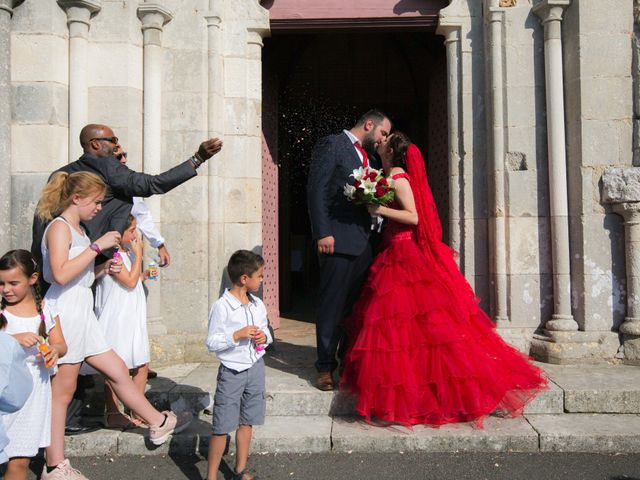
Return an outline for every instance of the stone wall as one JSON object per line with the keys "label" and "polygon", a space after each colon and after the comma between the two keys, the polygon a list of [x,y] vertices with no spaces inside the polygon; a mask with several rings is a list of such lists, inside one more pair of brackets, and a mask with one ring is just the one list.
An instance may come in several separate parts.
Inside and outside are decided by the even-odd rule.
{"label": "stone wall", "polygon": [[566,11],[563,41],[565,65],[565,80],[570,226],[571,230],[573,304],[576,319],[583,331],[608,331],[619,326],[625,315],[624,235],[621,218],[601,205],[599,181],[606,166],[628,166],[632,164],[632,89],[631,66],[632,62],[631,37],[633,30],[633,0],[577,0]]}

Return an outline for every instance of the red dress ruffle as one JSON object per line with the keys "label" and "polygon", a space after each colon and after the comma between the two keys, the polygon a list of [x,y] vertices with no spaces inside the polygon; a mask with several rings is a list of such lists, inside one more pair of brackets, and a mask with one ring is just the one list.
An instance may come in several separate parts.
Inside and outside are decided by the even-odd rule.
{"label": "red dress ruffle", "polygon": [[414,228],[389,222],[385,248],[375,259],[370,269],[368,279],[345,327],[351,342],[347,351],[340,387],[356,396],[356,411],[360,416],[406,425],[426,424],[431,425],[472,421],[481,427],[483,417],[497,410],[513,416],[520,414],[527,403],[540,391],[547,388],[547,380],[542,371],[531,363],[530,359],[502,340],[488,316],[479,308],[467,283],[468,291],[453,291],[452,275],[462,276],[453,262],[444,268],[430,264],[416,241]]}

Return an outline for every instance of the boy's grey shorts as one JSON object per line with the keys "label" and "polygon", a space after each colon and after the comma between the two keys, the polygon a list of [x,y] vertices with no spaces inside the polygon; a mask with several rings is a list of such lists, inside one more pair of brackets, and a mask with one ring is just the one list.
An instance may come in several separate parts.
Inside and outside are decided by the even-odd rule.
{"label": "boy's grey shorts", "polygon": [[212,426],[213,434],[219,435],[230,433],[237,429],[238,425],[264,425],[266,407],[265,392],[265,371],[264,362],[261,358],[247,370],[240,372],[230,369],[221,364],[218,371],[216,392],[215,393]]}

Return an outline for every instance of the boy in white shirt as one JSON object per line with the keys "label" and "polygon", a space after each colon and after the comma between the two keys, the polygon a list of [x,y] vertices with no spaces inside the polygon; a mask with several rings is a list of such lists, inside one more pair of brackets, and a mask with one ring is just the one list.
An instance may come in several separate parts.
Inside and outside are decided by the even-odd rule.
{"label": "boy in white shirt", "polygon": [[234,480],[250,480],[255,477],[246,469],[252,435],[252,425],[264,425],[266,405],[265,394],[264,347],[273,341],[268,328],[267,312],[262,300],[249,293],[258,291],[263,280],[264,262],[263,257],[246,250],[239,250],[232,255],[227,266],[228,273],[233,285],[212,306],[209,315],[207,346],[210,351],[216,353],[220,361],[213,411],[213,432],[210,442],[208,457],[208,480],[215,480],[221,459],[226,447],[227,435],[236,429],[236,458]]}

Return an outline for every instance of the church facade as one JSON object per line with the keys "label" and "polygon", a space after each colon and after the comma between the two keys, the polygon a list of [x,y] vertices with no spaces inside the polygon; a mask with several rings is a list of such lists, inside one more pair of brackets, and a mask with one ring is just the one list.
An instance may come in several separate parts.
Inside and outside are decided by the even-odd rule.
{"label": "church facade", "polygon": [[51,171],[80,156],[79,131],[87,122],[110,125],[128,152],[130,168],[156,174],[190,157],[205,138],[220,136],[225,149],[200,170],[198,176],[164,196],[147,200],[174,260],[155,283],[149,282],[149,326],[155,363],[206,361],[204,345],[208,308],[226,286],[224,268],[231,253],[241,247],[262,253],[267,263],[263,297],[276,327],[281,316],[311,319],[317,267],[306,215],[304,187],[311,148],[320,136],[347,128],[369,107],[381,108],[422,150],[447,241],[459,254],[460,267],[505,339],[545,362],[572,363],[618,359],[630,363],[640,362],[640,173],[640,124],[639,9],[637,0],[299,0],[0,0],[0,163],[0,250],[30,247],[31,218],[40,190]]}

